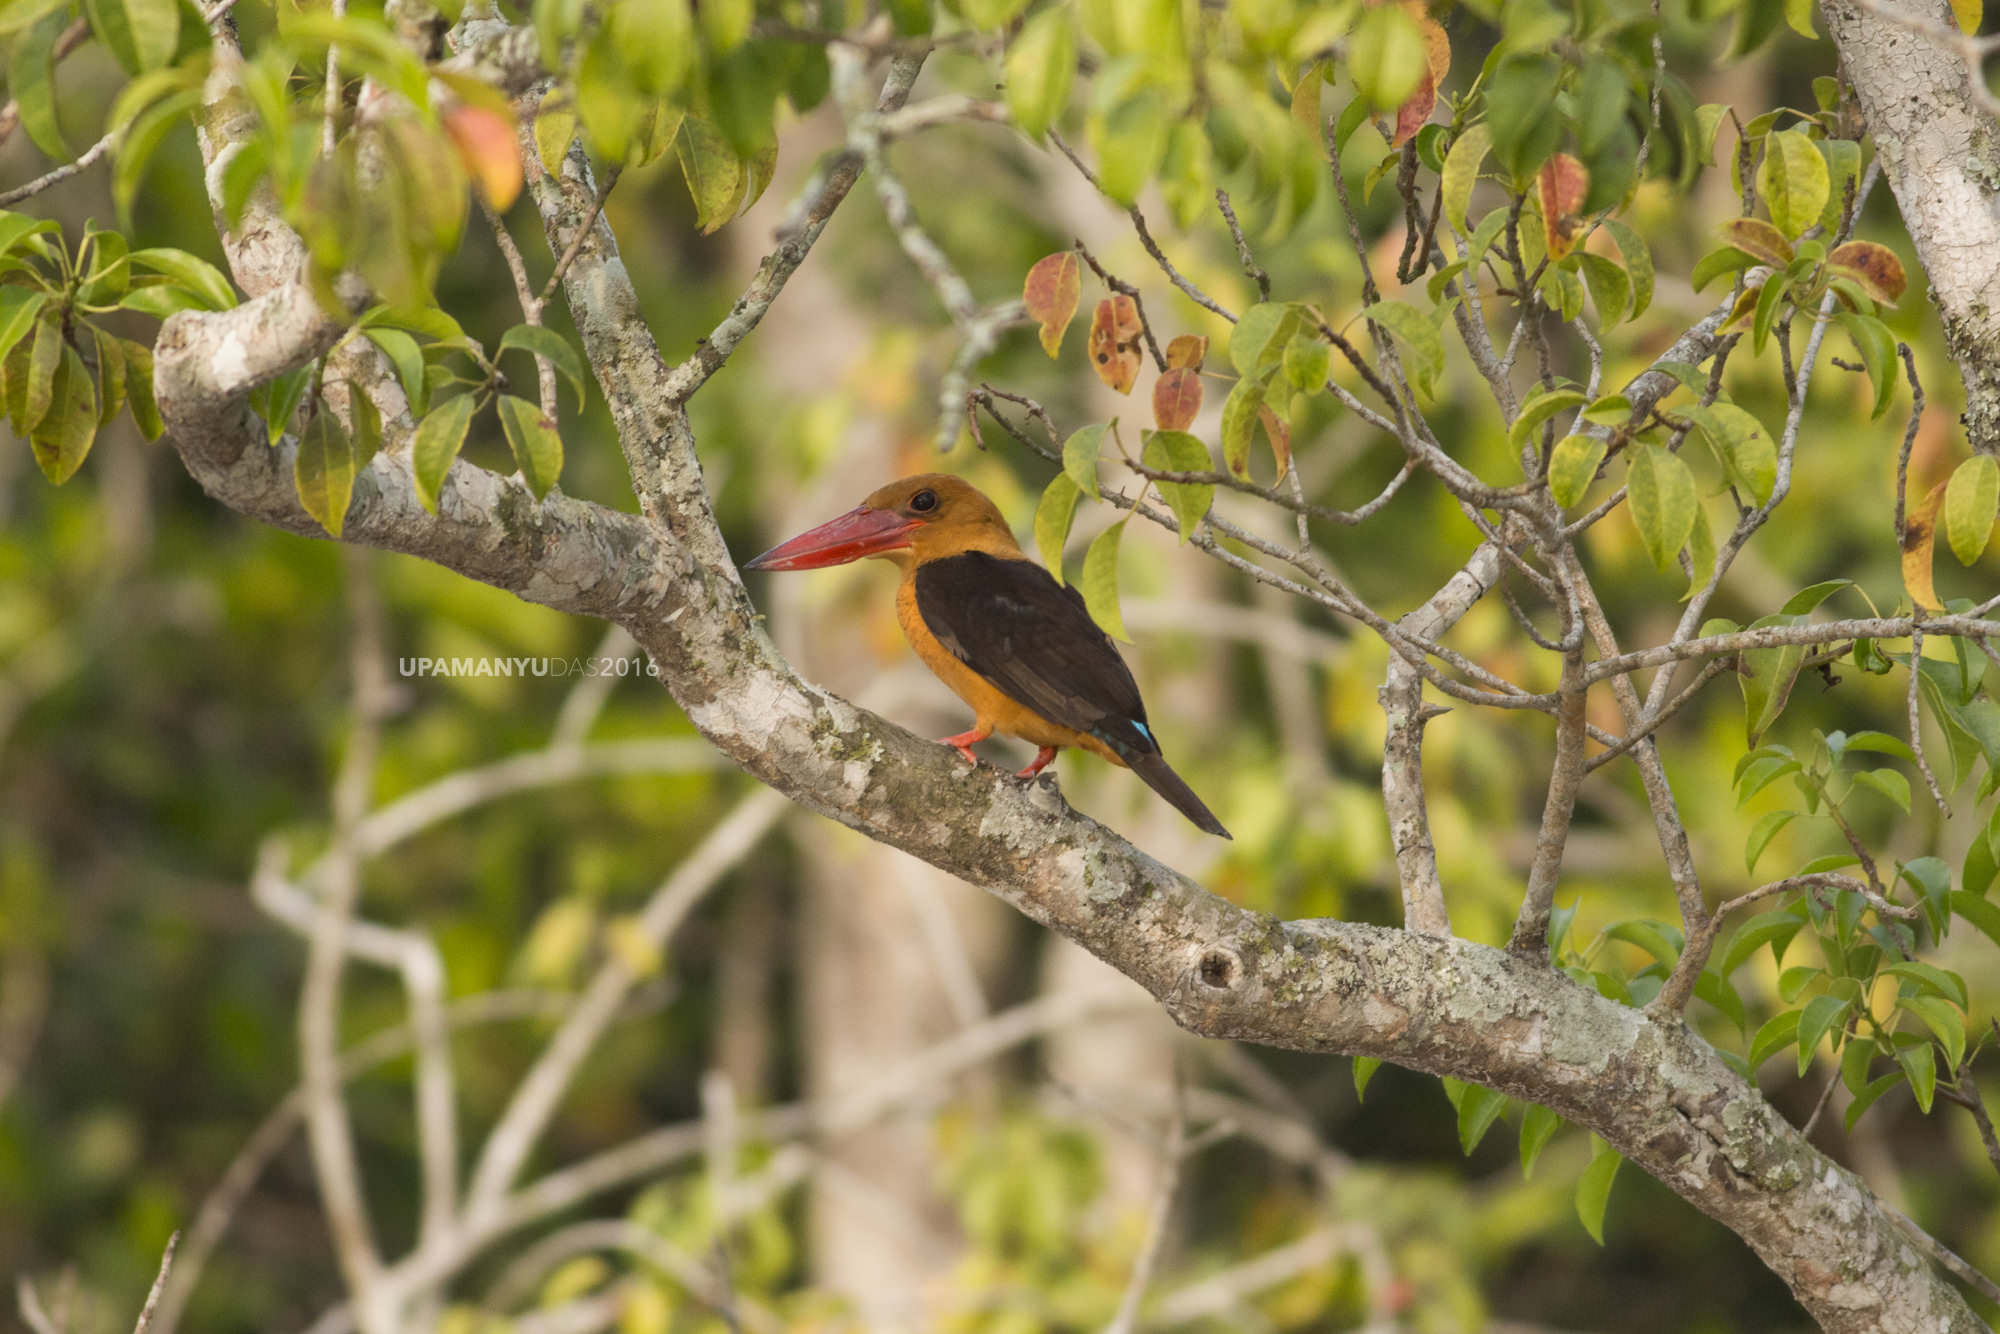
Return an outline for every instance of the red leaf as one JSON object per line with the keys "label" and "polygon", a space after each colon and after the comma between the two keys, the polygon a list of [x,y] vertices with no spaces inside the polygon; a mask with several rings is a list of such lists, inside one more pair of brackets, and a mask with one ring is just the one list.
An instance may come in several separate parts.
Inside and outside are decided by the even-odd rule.
{"label": "red leaf", "polygon": [[510,118],[490,108],[461,103],[444,112],[443,125],[485,202],[497,213],[504,213],[518,196],[523,183],[523,170],[517,129]]}
{"label": "red leaf", "polygon": [[1199,412],[1203,397],[1203,387],[1198,371],[1186,368],[1175,368],[1164,372],[1156,382],[1153,394],[1153,409],[1157,427],[1162,430],[1187,431]]}
{"label": "red leaf", "polygon": [[1139,345],[1141,326],[1134,303],[1130,297],[1121,294],[1098,302],[1094,311],[1090,334],[1090,353],[1094,371],[1105,384],[1122,394],[1129,394],[1135,382],[1141,363]]}
{"label": "red leaf", "polygon": [[1869,241],[1850,241],[1836,248],[1828,257],[1828,263],[1835,271],[1854,280],[1874,299],[1885,304],[1894,304],[1904,292],[1907,282],[1905,272],[1897,255],[1887,247]]}
{"label": "red leaf", "polygon": [[1588,186],[1588,172],[1581,162],[1567,154],[1557,153],[1543,165],[1538,175],[1538,186],[1550,261],[1559,260],[1571,250],[1583,232],[1583,220],[1579,217]]}
{"label": "red leaf", "polygon": [[1028,272],[1023,288],[1023,302],[1029,316],[1041,323],[1040,339],[1046,353],[1052,358],[1056,357],[1068,325],[1074,315],[1080,301],[1080,265],[1075,252],[1067,251],[1047,256],[1035,263]]}
{"label": "red leaf", "polygon": [[1426,71],[1414,93],[1398,108],[1390,143],[1391,148],[1399,148],[1417,133],[1428,120],[1436,105],[1436,84],[1430,73]]}

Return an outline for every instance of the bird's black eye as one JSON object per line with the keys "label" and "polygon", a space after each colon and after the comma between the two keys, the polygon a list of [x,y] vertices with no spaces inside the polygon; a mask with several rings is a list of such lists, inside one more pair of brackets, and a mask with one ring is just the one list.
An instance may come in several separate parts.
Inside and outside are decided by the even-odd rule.
{"label": "bird's black eye", "polygon": [[908,503],[910,510],[919,513],[926,513],[935,509],[938,503],[938,497],[935,491],[928,489],[923,489],[913,495]]}

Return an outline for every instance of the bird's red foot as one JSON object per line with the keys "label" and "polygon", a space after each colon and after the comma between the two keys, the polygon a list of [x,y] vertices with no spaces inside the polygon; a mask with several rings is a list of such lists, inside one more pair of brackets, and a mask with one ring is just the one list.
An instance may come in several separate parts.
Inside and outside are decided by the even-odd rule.
{"label": "bird's red foot", "polygon": [[952,746],[972,765],[976,767],[979,761],[977,755],[971,750],[971,746],[990,737],[992,733],[991,726],[981,725],[960,734],[938,739],[940,743]]}
{"label": "bird's red foot", "polygon": [[1042,746],[1033,762],[1015,775],[1018,779],[1031,779],[1041,772],[1057,755],[1058,748],[1053,746]]}

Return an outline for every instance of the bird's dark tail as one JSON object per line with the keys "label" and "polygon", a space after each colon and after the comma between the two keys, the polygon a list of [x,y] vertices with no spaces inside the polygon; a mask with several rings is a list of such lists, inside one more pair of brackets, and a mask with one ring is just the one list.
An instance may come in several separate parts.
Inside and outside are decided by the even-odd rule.
{"label": "bird's dark tail", "polygon": [[1191,789],[1171,768],[1159,752],[1123,755],[1131,769],[1154,790],[1205,832],[1227,839],[1233,838],[1229,832]]}

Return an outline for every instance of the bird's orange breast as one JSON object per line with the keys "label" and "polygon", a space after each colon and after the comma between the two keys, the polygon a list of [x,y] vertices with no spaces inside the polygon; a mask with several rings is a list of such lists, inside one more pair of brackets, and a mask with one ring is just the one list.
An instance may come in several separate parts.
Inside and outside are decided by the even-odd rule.
{"label": "bird's orange breast", "polygon": [[1010,697],[951,653],[927,627],[916,602],[913,564],[899,585],[896,602],[898,620],[909,642],[921,661],[973,710],[979,725],[1042,746],[1084,748],[1124,768],[1124,764],[1108,746],[1091,736],[1053,722]]}

